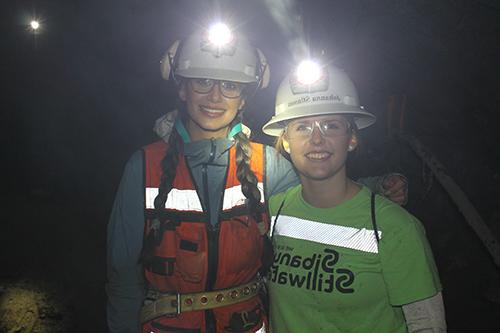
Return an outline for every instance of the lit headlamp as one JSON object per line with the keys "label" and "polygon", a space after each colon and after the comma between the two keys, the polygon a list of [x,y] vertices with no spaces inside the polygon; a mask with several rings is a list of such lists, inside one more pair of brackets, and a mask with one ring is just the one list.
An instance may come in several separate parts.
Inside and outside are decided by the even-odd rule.
{"label": "lit headlamp", "polygon": [[303,60],[299,65],[296,70],[294,74],[290,76],[290,86],[293,94],[308,93],[318,92],[327,90],[329,82],[328,77],[328,73],[326,68],[322,68],[319,64],[311,60]]}
{"label": "lit headlamp", "polygon": [[214,54],[214,56],[219,57],[223,55],[233,55],[236,49],[236,41],[231,31],[227,25],[223,23],[216,23],[209,28],[206,33],[201,45],[201,49],[204,51],[210,52]]}

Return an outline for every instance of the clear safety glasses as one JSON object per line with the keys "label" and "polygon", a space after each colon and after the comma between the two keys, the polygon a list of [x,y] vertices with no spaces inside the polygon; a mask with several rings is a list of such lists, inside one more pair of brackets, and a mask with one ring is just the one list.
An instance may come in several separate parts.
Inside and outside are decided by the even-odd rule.
{"label": "clear safety glasses", "polygon": [[210,93],[215,85],[217,84],[222,95],[227,98],[237,98],[241,96],[244,89],[246,85],[244,83],[240,83],[231,81],[226,81],[210,79],[200,78],[195,78],[189,80],[192,90],[198,93],[202,94],[206,94]]}
{"label": "clear safety glasses", "polygon": [[313,121],[303,120],[297,120],[288,124],[285,130],[287,135],[289,139],[306,139],[310,138],[312,134],[315,127],[317,126],[319,130],[323,137],[333,138],[336,137],[344,136],[350,133],[351,127],[349,123],[345,121],[341,120],[332,119],[330,120]]}

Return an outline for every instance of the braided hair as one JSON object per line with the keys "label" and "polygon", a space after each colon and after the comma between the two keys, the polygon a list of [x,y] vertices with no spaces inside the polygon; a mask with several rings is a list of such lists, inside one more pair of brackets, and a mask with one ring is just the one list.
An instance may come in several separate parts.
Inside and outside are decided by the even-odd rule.
{"label": "braided hair", "polygon": [[180,136],[175,129],[173,130],[169,138],[168,143],[168,148],[166,153],[164,157],[161,162],[161,170],[162,168],[159,190],[158,194],[154,201],[154,206],[159,216],[167,200],[168,194],[172,188],[173,182],[176,175],[176,171],[179,160],[180,144]]}
{"label": "braided hair", "polygon": [[162,208],[164,207],[168,197],[168,194],[172,188],[174,177],[175,179],[177,165],[179,161],[180,141],[180,137],[176,130],[173,130],[169,138],[168,145],[168,149],[164,157],[161,162],[161,166],[162,172],[160,181],[159,192],[157,196],[154,200],[154,205],[156,213],[156,216],[149,227],[149,232],[145,237],[141,254],[140,262],[147,265],[152,263],[154,255],[155,247],[161,243],[162,231],[168,222],[168,218]]}
{"label": "braided hair", "polygon": [[[248,215],[253,217],[255,220],[262,236],[263,244],[263,251],[261,259],[261,266],[259,270],[261,275],[266,277],[273,262],[274,255],[273,250],[273,246],[270,240],[266,235],[266,231],[262,223],[262,211],[263,207],[260,205],[261,193],[257,185],[258,181],[254,172],[250,169],[250,164],[252,152],[249,138],[243,132],[239,132],[235,137],[236,155],[236,162],[237,166],[236,175],[241,185],[242,192],[247,199]],[[231,124],[232,127],[239,122],[241,122],[242,116],[241,110]]]}
{"label": "braided hair", "polygon": [[[258,181],[256,176],[250,167],[250,163],[252,152],[249,138],[243,132],[239,132],[235,137],[236,157],[237,170],[236,175],[241,185],[242,192],[247,199],[247,205],[250,217],[252,215],[258,224],[262,219],[260,206],[261,194],[257,185]],[[240,111],[231,124],[231,127],[242,121],[242,112]]]}

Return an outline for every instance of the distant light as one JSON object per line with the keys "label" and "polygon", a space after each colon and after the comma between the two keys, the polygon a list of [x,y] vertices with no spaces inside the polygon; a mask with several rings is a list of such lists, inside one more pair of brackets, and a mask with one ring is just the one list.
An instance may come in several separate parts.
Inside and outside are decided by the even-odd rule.
{"label": "distant light", "polygon": [[34,20],[33,19],[30,23],[31,28],[36,31],[38,28],[39,30],[40,25],[38,21]]}
{"label": "distant light", "polygon": [[220,47],[225,45],[231,42],[233,37],[231,31],[227,25],[223,23],[217,23],[210,27],[210,28],[208,32],[208,41],[214,45]]}
{"label": "distant light", "polygon": [[296,73],[297,81],[302,84],[306,85],[310,85],[314,83],[320,79],[322,72],[320,66],[315,62],[311,60],[304,60],[298,65]]}

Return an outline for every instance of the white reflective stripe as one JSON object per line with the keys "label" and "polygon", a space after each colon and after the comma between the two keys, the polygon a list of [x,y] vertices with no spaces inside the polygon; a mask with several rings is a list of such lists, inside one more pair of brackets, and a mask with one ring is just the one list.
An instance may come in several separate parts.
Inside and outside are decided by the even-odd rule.
{"label": "white reflective stripe", "polygon": [[[324,244],[337,246],[373,253],[378,253],[378,245],[375,237],[374,230],[364,228],[360,229],[350,227],[328,224],[302,219],[296,217],[280,215],[275,228],[274,228],[275,220],[275,216],[272,217],[271,232],[274,229],[274,234],[299,239],[311,241]],[[382,232],[378,230],[379,238],[382,238]]]}
{"label": "white reflective stripe", "polygon": [[154,209],[154,200],[158,194],[159,193],[159,189],[157,188],[146,187],[145,190],[145,204],[147,209]]}
{"label": "white reflective stripe", "polygon": [[[242,192],[241,185],[238,185],[233,187],[225,189],[223,203],[223,210],[227,210],[232,208],[236,206],[245,205],[246,198]],[[261,202],[264,202],[264,198],[263,183],[259,182],[257,186],[261,194]]]}
{"label": "white reflective stripe", "polygon": [[[165,206],[165,208],[178,210],[183,211],[193,211],[202,212],[203,210],[201,203],[199,200],[196,190],[185,190],[173,189],[169,192]],[[146,204],[146,208],[150,209],[154,209],[154,200],[158,194],[159,190],[158,188],[146,188],[145,198]]]}
{"label": "white reflective stripe", "polygon": [[266,333],[266,330],[265,323],[263,323],[262,327],[258,330],[254,333]]}

